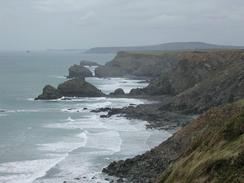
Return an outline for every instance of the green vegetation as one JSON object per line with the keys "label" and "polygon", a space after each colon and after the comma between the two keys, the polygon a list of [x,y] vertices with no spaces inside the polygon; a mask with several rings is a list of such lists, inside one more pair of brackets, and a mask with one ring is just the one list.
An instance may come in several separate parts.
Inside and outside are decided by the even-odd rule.
{"label": "green vegetation", "polygon": [[238,102],[235,104],[229,104],[223,107],[211,109],[200,117],[197,122],[204,123],[202,130],[197,134],[193,138],[190,148],[179,158],[168,167],[161,176],[158,181],[160,183],[173,183],[177,182],[182,183],[192,183],[190,182],[199,183],[207,182],[216,183],[243,183],[244,179],[244,108],[243,110],[244,100]]}

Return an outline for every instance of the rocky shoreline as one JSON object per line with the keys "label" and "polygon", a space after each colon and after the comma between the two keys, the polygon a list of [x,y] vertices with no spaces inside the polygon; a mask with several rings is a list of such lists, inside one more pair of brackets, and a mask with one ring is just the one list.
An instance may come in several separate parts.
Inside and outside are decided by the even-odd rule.
{"label": "rocky shoreline", "polygon": [[149,124],[146,125],[147,128],[152,128],[162,130],[173,130],[180,127],[184,126],[196,116],[194,115],[186,115],[174,112],[165,111],[161,111],[160,108],[160,104],[144,104],[136,106],[135,107],[132,103],[129,107],[121,108],[100,108],[96,110],[90,111],[95,113],[104,112],[102,113],[107,112],[107,114],[100,115],[101,118],[108,118],[114,115],[117,115],[125,117],[129,119],[137,119],[145,121]]}
{"label": "rocky shoreline", "polygon": [[[142,89],[132,89],[127,95],[123,90],[119,88],[108,95],[103,94],[84,80],[82,85],[68,85],[64,83],[65,92],[60,90],[60,86],[56,89],[50,86],[44,88],[43,93],[36,99],[51,99],[55,96],[102,96],[116,98],[136,98],[147,99],[158,102],[154,103],[135,106],[133,104],[124,108],[101,108],[91,111],[97,113],[103,112],[100,118],[108,118],[114,115],[119,115],[131,119],[139,119],[148,122],[147,128],[152,128],[168,130],[180,129],[170,138],[158,146],[143,154],[130,159],[113,162],[107,167],[103,168],[103,173],[112,176],[118,177],[118,182],[139,183],[152,183],[156,182],[162,173],[167,170],[171,163],[175,161],[192,146],[193,139],[196,134],[204,129],[204,125],[201,123],[201,114],[216,106],[220,106],[229,103],[238,101],[244,97],[244,50],[217,50],[211,51],[172,52],[159,54],[141,53],[132,53],[120,52],[115,59],[103,66],[98,66],[95,71],[96,77],[124,77],[130,75],[153,78],[148,86]],[[95,95],[91,95],[92,92],[87,92],[87,86],[93,88]],[[71,82],[81,80],[77,78],[66,82]],[[152,61],[148,66],[148,60]],[[82,76],[78,72],[77,77]],[[194,119],[199,115],[198,119]]]}

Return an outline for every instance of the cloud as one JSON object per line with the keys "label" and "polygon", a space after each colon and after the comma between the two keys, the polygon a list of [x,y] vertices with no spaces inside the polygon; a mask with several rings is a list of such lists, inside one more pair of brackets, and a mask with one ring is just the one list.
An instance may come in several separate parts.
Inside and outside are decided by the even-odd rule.
{"label": "cloud", "polygon": [[[203,1],[189,0],[20,0],[13,0],[3,1],[0,1],[0,21],[1,25],[0,34],[0,47],[25,47],[26,45],[24,40],[29,39],[29,47],[83,47],[109,45],[127,45],[150,44],[173,41],[201,41],[232,44],[244,44],[244,39],[242,35],[244,30],[243,18],[244,16],[244,0],[238,0],[233,1],[225,0],[207,0]],[[36,38],[42,39],[42,44],[40,45]]]}

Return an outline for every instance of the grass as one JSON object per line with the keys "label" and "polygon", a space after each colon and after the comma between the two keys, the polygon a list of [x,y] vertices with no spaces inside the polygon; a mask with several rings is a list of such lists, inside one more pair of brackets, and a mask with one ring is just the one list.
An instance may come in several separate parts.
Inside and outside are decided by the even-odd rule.
{"label": "grass", "polygon": [[172,183],[176,182],[183,183],[191,183],[189,182],[200,183],[208,182],[215,183],[242,183],[244,180],[244,111],[240,104],[240,102],[242,107],[243,101],[238,101],[238,105],[228,105],[220,109],[218,108],[211,110],[204,115],[206,122],[202,131],[195,138],[190,148],[163,173],[158,182],[161,183]]}

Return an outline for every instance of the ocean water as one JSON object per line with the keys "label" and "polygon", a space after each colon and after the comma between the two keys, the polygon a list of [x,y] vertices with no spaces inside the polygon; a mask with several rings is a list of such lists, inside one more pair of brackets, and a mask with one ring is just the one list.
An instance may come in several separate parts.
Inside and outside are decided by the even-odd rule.
{"label": "ocean water", "polygon": [[[80,52],[68,52],[40,51],[31,53],[21,52],[0,52],[0,183],[59,183],[64,181],[77,182],[106,182],[101,170],[112,161],[132,157],[145,151],[157,145],[171,135],[167,131],[147,130],[145,127],[146,122],[138,120],[129,120],[123,117],[115,116],[108,119],[103,119],[99,117],[102,114],[90,113],[91,110],[101,107],[123,107],[132,104],[138,105],[149,102],[145,100],[131,99],[91,98],[73,98],[69,100],[35,101],[32,99],[40,94],[43,87],[47,84],[51,84],[55,86],[64,81],[67,74],[68,67],[73,64],[78,64],[83,59],[96,61],[102,64],[112,59],[115,55],[111,54],[84,54]],[[127,92],[133,88],[146,86],[146,83],[139,83],[138,80],[132,80],[120,78],[101,79],[93,77],[86,79],[107,94],[117,88],[122,88]]]}

